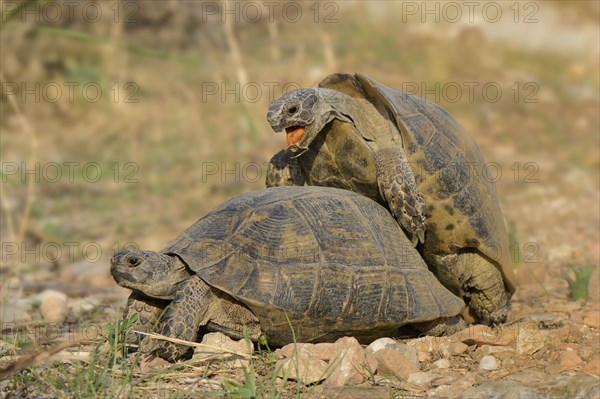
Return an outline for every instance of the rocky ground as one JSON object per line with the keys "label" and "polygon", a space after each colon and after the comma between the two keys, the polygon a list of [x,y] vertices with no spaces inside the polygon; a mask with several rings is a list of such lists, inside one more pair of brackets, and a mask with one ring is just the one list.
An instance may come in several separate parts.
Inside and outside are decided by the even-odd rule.
{"label": "rocky ground", "polygon": [[[563,278],[543,277],[546,272],[542,264],[525,265],[516,270],[519,288],[514,297],[508,322],[494,328],[481,325],[474,325],[450,337],[382,338],[365,347],[351,337],[344,337],[334,343],[312,344],[291,344],[275,350],[254,347],[244,340],[235,341],[219,333],[206,334],[191,360],[175,365],[156,359],[134,356],[123,362],[120,355],[106,361],[112,352],[117,352],[110,328],[119,317],[127,292],[115,287],[108,274],[108,268],[93,264],[79,263],[62,270],[60,275],[77,274],[76,283],[63,286],[47,283],[44,278],[12,278],[3,293],[7,299],[2,315],[2,339],[0,349],[0,366],[5,369],[0,388],[1,398],[36,397],[62,397],[64,385],[90,384],[90,379],[79,381],[72,376],[92,369],[98,376],[104,373],[131,374],[130,378],[96,382],[101,393],[109,396],[119,387],[117,396],[126,397],[141,392],[154,396],[166,391],[177,397],[204,393],[230,397],[271,397],[275,395],[332,398],[426,397],[445,398],[587,398],[600,397],[600,303],[596,300],[570,300],[568,285]],[[32,379],[38,381],[33,386],[26,383]]]}

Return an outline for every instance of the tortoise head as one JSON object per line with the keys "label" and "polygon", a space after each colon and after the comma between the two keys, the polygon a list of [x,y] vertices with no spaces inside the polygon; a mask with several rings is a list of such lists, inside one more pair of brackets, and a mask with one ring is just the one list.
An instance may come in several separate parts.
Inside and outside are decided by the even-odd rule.
{"label": "tortoise head", "polygon": [[321,88],[306,88],[288,92],[271,103],[268,108],[267,119],[270,125],[275,132],[286,130],[286,140],[289,148],[293,151],[303,153],[323,128],[334,119],[338,119],[351,122],[353,121],[343,113],[344,105],[350,97],[340,92],[334,90]]}
{"label": "tortoise head", "polygon": [[122,250],[113,256],[111,260],[111,274],[119,286],[137,291],[154,298],[165,299],[172,299],[177,288],[177,284],[188,278],[192,273],[186,265],[175,255],[169,255],[153,251],[139,250]]}

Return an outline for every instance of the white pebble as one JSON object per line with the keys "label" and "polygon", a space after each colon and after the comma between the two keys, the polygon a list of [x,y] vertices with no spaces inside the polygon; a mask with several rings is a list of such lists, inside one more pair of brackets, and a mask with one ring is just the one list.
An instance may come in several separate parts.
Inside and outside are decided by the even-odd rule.
{"label": "white pebble", "polygon": [[64,322],[69,310],[67,304],[67,296],[61,292],[53,290],[46,290],[38,296],[41,303],[39,310],[44,320],[60,324]]}
{"label": "white pebble", "polygon": [[441,369],[445,369],[450,368],[451,363],[450,362],[448,359],[443,358],[434,362],[433,365],[437,368]]}
{"label": "white pebble", "polygon": [[391,345],[395,345],[396,341],[391,338],[387,337],[383,337],[385,338],[380,338],[374,341],[366,347],[366,351],[373,354],[385,348],[386,346]]}
{"label": "white pebble", "polygon": [[498,361],[494,356],[488,355],[487,356],[483,356],[479,364],[479,369],[484,370],[494,370],[498,368],[499,366]]}

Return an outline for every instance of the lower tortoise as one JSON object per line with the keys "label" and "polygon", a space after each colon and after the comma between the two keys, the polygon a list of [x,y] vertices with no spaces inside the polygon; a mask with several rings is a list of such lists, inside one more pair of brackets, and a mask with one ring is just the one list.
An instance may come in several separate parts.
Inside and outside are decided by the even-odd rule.
{"label": "lower tortoise", "polygon": [[[143,331],[155,331],[170,337],[196,342],[200,331],[219,331],[234,338],[242,338],[244,325],[253,341],[264,335],[271,345],[280,346],[297,340],[301,342],[327,342],[349,334],[364,342],[395,334],[401,326],[408,325],[419,331],[434,335],[452,333],[466,325],[458,315],[465,303],[444,287],[429,270],[417,251],[387,210],[367,197],[345,190],[321,187],[277,187],[244,194],[229,200],[197,221],[160,251],[123,250],[111,259],[111,272],[118,285],[132,290],[124,316],[139,315],[132,328]],[[162,341],[153,350],[159,356],[170,361],[189,357],[191,347]]]}

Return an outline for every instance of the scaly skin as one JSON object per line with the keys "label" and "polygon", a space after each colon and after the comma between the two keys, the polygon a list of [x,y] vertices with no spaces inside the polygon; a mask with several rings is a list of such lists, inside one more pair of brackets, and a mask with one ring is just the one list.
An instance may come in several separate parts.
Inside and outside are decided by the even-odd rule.
{"label": "scaly skin", "polygon": [[424,238],[426,222],[426,206],[422,196],[417,188],[414,177],[402,148],[398,146],[389,146],[380,150],[377,154],[376,160],[377,164],[378,184],[380,192],[387,202],[392,213],[399,222],[405,231],[413,232],[411,239],[415,246],[418,241],[424,242]]}
{"label": "scaly skin", "polygon": [[288,150],[282,150],[273,156],[268,166],[266,179],[267,187],[288,186],[304,186],[304,177],[298,163],[297,158],[293,158],[292,152]]}
{"label": "scaly skin", "polygon": [[432,271],[445,286],[456,295],[462,297],[467,304],[484,323],[496,325],[506,321],[509,307],[509,297],[505,289],[500,271],[493,263],[477,252],[464,252],[459,254],[442,256],[427,254],[425,257]]}
{"label": "scaly skin", "polygon": [[[224,332],[230,336],[243,338],[242,332],[245,325],[248,329],[251,339],[257,340],[260,335],[260,325],[254,315],[246,308],[224,294],[213,289],[197,276],[190,276],[190,278],[180,283],[172,301],[166,309],[157,329],[162,335],[192,342],[196,342],[199,327],[210,323],[209,329]],[[193,352],[192,347],[161,340],[153,350],[160,357],[171,362],[191,357]]]}
{"label": "scaly skin", "polygon": [[[187,341],[195,342],[200,325],[207,323],[208,319],[206,303],[208,303],[213,299],[213,295],[210,289],[200,278],[192,276],[180,284],[171,303],[166,309],[157,329],[162,335]],[[154,351],[159,356],[165,360],[172,361],[191,357],[193,351],[191,347],[166,341],[160,341]]]}
{"label": "scaly skin", "polygon": [[128,319],[134,315],[138,315],[130,327],[126,337],[126,342],[132,347],[129,349],[133,350],[140,345],[144,335],[136,334],[132,331],[153,332],[158,322],[160,315],[169,302],[149,297],[137,292],[132,292],[128,299],[123,315],[123,319]]}

